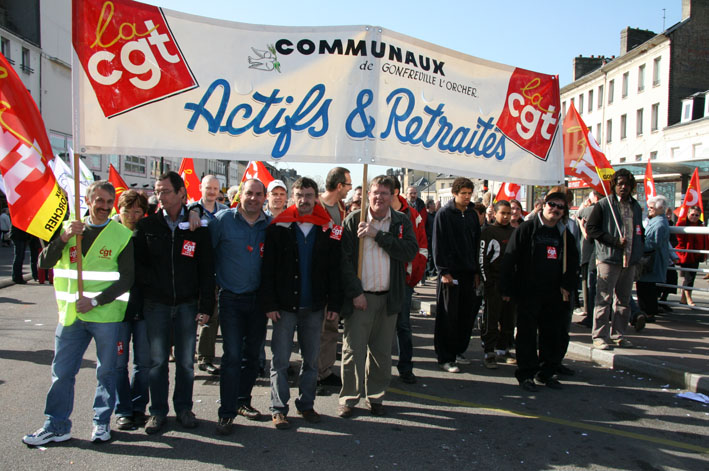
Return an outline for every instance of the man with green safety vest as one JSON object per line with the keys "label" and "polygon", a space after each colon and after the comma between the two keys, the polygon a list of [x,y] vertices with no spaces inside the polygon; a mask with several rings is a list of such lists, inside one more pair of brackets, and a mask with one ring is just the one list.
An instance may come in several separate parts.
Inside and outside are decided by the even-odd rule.
{"label": "man with green safety vest", "polygon": [[[134,256],[130,230],[109,218],[115,199],[115,189],[108,181],[99,181],[90,185],[86,194],[89,216],[80,221],[65,222],[61,231],[57,232],[40,257],[40,267],[54,269],[54,281],[59,317],[55,338],[55,353],[52,365],[52,384],[47,395],[45,409],[46,421],[40,429],[23,437],[23,442],[29,445],[38,445],[69,440],[71,436],[71,414],[73,406],[75,377],[79,370],[83,356],[92,338],[96,342],[97,364],[97,385],[93,406],[95,412],[91,440],[95,442],[109,441],[110,437],[110,419],[115,403],[115,372],[119,326],[124,317],[130,288],[134,279]],[[77,261],[82,256],[82,268],[83,290],[79,292]],[[82,235],[81,256],[77,251],[77,235]]]}

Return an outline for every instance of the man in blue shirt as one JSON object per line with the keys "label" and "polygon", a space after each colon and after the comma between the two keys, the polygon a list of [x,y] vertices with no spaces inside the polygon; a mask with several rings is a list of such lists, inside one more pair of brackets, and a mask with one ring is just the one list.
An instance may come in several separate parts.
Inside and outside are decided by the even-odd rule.
{"label": "man in blue shirt", "polygon": [[220,288],[218,296],[219,315],[223,339],[223,352],[221,368],[220,389],[221,405],[218,412],[217,433],[225,435],[231,433],[234,419],[238,413],[252,420],[260,419],[261,414],[251,406],[251,392],[257,376],[259,351],[266,334],[267,319],[257,306],[257,293],[261,279],[261,267],[266,228],[272,220],[262,210],[267,188],[259,180],[251,179],[244,183],[239,206],[218,213],[209,226],[215,253],[217,283]]}

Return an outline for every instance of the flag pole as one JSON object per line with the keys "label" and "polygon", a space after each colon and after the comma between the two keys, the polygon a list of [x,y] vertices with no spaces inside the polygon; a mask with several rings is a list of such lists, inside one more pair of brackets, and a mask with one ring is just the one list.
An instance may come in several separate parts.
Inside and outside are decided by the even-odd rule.
{"label": "flag pole", "polygon": [[[80,157],[78,154],[74,154],[73,168],[74,180],[74,195],[75,197],[74,202],[76,219],[81,221],[80,186],[80,180],[81,176],[79,162]],[[81,298],[83,294],[82,261],[82,249],[81,245],[82,239],[82,234],[76,234],[76,241],[77,267],[77,283],[78,297]]]}
{"label": "flag pole", "polygon": [[[367,221],[366,220],[366,215],[368,210],[367,205],[368,200],[367,195],[367,182],[368,164],[364,163],[363,170],[362,195],[361,202],[360,223]],[[362,277],[363,253],[363,241],[360,241],[359,245],[358,256],[358,277],[361,281]]]}

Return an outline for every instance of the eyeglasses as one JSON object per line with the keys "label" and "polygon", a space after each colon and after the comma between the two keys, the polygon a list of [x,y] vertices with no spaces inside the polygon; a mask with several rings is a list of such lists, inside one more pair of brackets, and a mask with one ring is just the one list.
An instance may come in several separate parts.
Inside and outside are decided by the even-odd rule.
{"label": "eyeglasses", "polygon": [[556,208],[562,210],[566,209],[566,205],[557,203],[550,201],[546,203],[549,207],[554,208]]}
{"label": "eyeglasses", "polygon": [[219,202],[224,202],[225,200],[225,198],[221,197],[219,198],[218,199]]}

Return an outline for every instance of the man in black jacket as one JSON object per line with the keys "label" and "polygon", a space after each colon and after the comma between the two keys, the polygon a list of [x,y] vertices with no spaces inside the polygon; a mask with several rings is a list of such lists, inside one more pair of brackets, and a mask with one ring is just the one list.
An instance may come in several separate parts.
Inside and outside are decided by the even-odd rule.
{"label": "man in black jacket", "polygon": [[189,231],[188,212],[183,204],[186,190],[182,179],[176,172],[168,172],[158,177],[155,188],[161,206],[156,213],[138,222],[135,235],[136,277],[144,295],[144,312],[150,344],[151,367],[150,374],[150,416],[145,428],[147,434],[155,434],[165,425],[168,411],[168,359],[173,331],[176,363],[175,388],[173,396],[173,403],[178,421],[186,428],[195,428],[197,424],[192,408],[195,345],[197,324],[204,325],[213,311],[215,283],[213,251],[208,229],[200,227],[193,231]]}
{"label": "man in black jacket", "polygon": [[294,333],[296,328],[303,361],[299,381],[299,395],[295,402],[299,414],[309,423],[320,422],[320,415],[313,409],[317,379],[321,329],[324,315],[329,320],[337,320],[342,302],[342,294],[340,278],[340,245],[341,231],[333,229],[328,212],[317,203],[317,183],[309,178],[300,178],[293,184],[292,193],[296,203],[282,212],[271,224],[266,231],[259,298],[261,309],[273,323],[271,346],[272,353],[271,370],[271,412],[274,425],[279,429],[289,428],[287,417],[290,394],[287,370],[291,353]]}
{"label": "man in black jacket", "polygon": [[469,363],[462,355],[468,348],[474,320],[481,303],[481,298],[476,293],[476,289],[480,283],[478,253],[480,238],[480,227],[478,215],[471,200],[474,186],[471,180],[461,177],[454,180],[451,190],[454,198],[437,212],[434,224],[433,243],[434,260],[439,275],[437,287],[437,303],[434,333],[434,345],[440,367],[448,372],[457,374],[460,370],[456,362]]}
{"label": "man in black jacket", "polygon": [[[578,264],[578,253],[574,238],[561,221],[566,207],[566,192],[556,191],[546,196],[542,208],[535,217],[522,223],[515,231],[507,246],[503,259],[502,274],[500,278],[503,301],[510,301],[515,294],[517,305],[517,326],[516,349],[518,366],[515,375],[524,390],[537,391],[534,379],[553,389],[560,389],[561,385],[555,375],[564,354],[563,346],[565,340],[568,308],[564,303],[576,287]],[[537,334],[539,338],[539,355],[537,355]]]}

